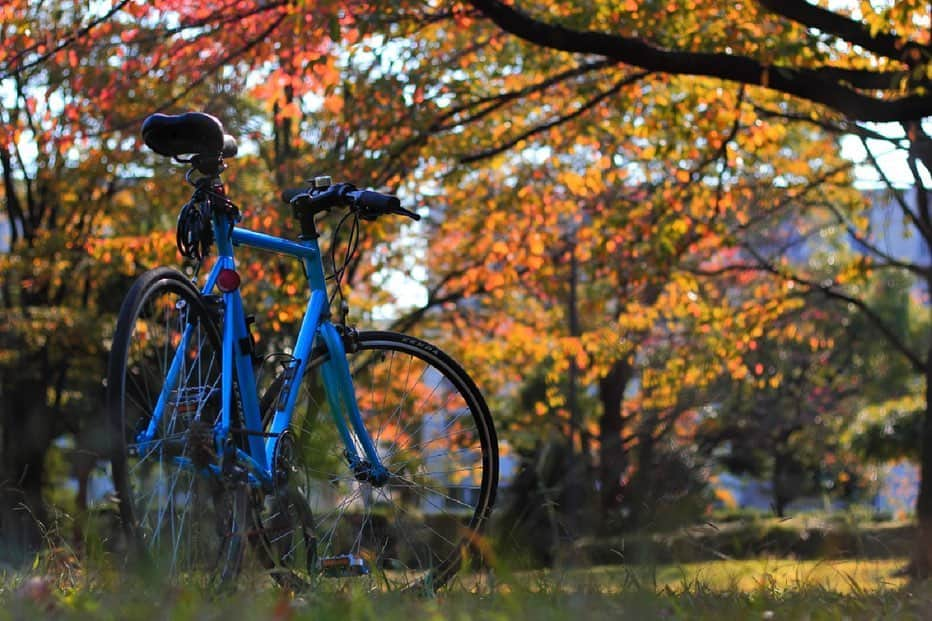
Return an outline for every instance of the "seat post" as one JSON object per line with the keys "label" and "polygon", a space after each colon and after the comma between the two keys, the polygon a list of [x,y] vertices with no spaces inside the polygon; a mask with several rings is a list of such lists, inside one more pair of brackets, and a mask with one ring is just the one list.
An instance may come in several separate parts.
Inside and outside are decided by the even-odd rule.
{"label": "seat post", "polygon": [[190,160],[190,164],[199,172],[205,175],[216,179],[222,191],[223,186],[219,181],[220,174],[227,168],[223,158],[215,155],[211,156],[195,155]]}

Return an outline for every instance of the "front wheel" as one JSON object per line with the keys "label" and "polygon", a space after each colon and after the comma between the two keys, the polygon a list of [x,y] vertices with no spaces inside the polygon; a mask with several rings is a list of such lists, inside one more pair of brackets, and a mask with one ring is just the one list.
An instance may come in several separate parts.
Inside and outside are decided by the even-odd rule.
{"label": "front wheel", "polygon": [[[344,454],[344,446],[331,418],[319,367],[328,356],[320,351],[309,361],[292,420],[287,461],[288,487],[305,502],[288,504],[292,519],[282,519],[281,503],[266,502],[256,510],[262,557],[276,566],[273,575],[285,584],[366,579],[373,588],[434,590],[444,585],[469,559],[492,509],[498,480],[498,448],[494,427],[485,401],[475,384],[456,362],[426,341],[392,332],[360,332],[347,353],[361,415],[381,459],[391,475],[387,483],[380,486],[353,476]],[[282,382],[276,382],[263,402],[275,404]]]}

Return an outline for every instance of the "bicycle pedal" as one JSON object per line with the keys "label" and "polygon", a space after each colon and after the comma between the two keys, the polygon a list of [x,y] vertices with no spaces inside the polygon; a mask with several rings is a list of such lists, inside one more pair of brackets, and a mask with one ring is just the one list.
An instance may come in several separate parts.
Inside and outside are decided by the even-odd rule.
{"label": "bicycle pedal", "polygon": [[320,559],[320,566],[322,574],[326,577],[354,577],[367,575],[370,573],[368,565],[364,559],[350,554],[328,557]]}

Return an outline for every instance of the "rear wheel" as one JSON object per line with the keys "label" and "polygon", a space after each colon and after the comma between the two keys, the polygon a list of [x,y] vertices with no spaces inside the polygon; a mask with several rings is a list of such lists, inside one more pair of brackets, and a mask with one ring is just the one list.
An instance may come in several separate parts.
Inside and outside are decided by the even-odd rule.
{"label": "rear wheel", "polygon": [[[372,588],[434,590],[446,584],[469,558],[477,558],[475,543],[492,509],[498,477],[497,440],[488,408],[479,390],[458,364],[440,350],[419,339],[389,332],[361,332],[348,356],[359,406],[367,429],[391,478],[380,486],[355,477],[343,454],[344,446],[330,418],[319,370],[325,354],[310,359],[293,417],[286,462],[289,501],[280,503],[266,501],[256,509],[261,555],[275,567],[274,575],[287,586],[331,579],[336,582],[366,580]],[[277,402],[281,382],[274,383],[265,404]]]}
{"label": "rear wheel", "polygon": [[[126,536],[145,559],[166,575],[206,583],[233,579],[240,565],[248,493],[245,480],[218,462],[214,432],[221,410],[221,344],[217,323],[197,290],[179,271],[160,267],[139,277],[123,303],[112,343],[107,382],[107,404],[111,427],[111,457],[113,480]],[[161,401],[161,417],[154,421],[154,414]],[[177,378],[167,389],[170,374]]]}

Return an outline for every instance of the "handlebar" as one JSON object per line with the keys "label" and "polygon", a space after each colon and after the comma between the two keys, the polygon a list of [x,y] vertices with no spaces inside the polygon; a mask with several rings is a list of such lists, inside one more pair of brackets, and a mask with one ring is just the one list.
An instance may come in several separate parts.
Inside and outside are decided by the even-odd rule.
{"label": "handlebar", "polygon": [[345,205],[365,220],[374,220],[382,215],[391,214],[401,215],[416,220],[420,220],[420,215],[402,207],[397,196],[382,193],[372,190],[360,190],[348,183],[337,183],[322,189],[311,188],[286,190],[282,194],[282,199],[293,206],[298,211],[314,214]]}

